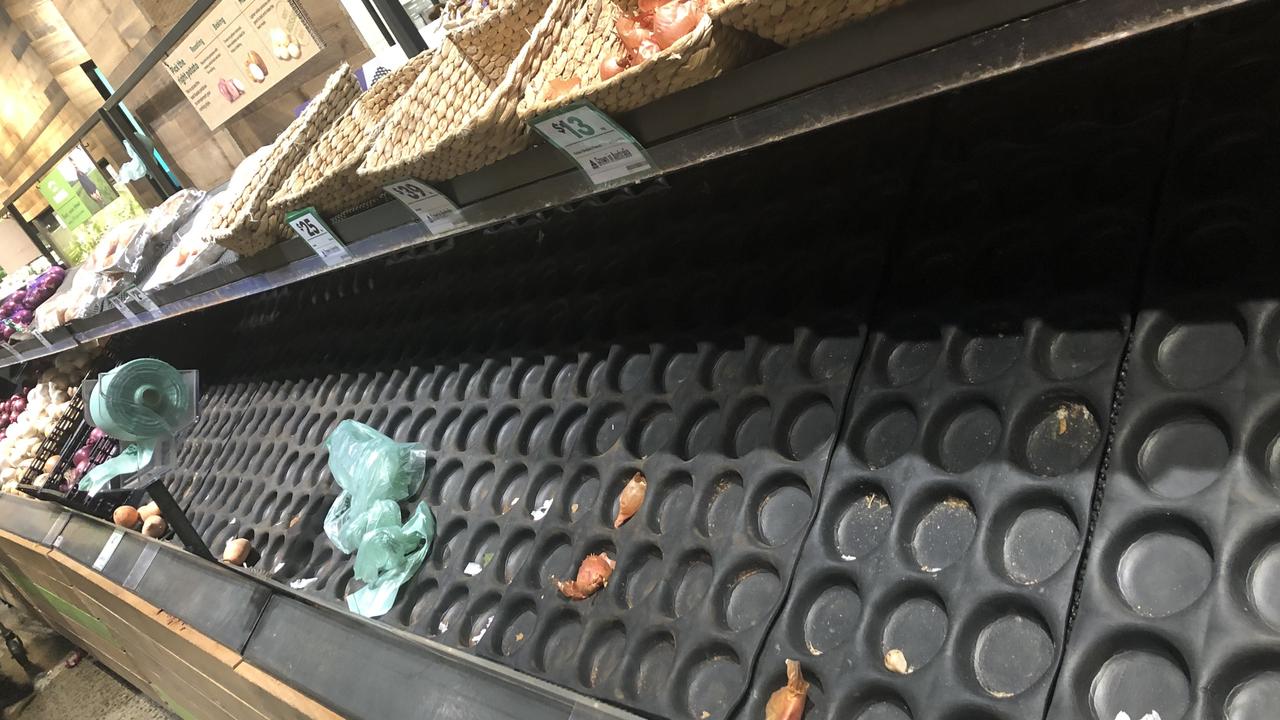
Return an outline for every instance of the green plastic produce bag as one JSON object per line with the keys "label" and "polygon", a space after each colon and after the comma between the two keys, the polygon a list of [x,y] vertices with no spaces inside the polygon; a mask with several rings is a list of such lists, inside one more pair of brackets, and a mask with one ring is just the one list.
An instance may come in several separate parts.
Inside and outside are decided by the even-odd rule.
{"label": "green plastic produce bag", "polygon": [[344,553],[356,552],[355,575],[366,585],[347,598],[352,610],[368,617],[376,617],[388,611],[393,603],[399,586],[415,573],[428,553],[435,533],[434,517],[426,505],[420,504],[405,524],[401,525],[398,501],[415,494],[422,484],[426,468],[426,449],[418,443],[396,443],[369,426],[346,419],[326,439],[329,468],[342,491],[327,514],[324,525],[326,534],[334,545]]}
{"label": "green plastic produce bag", "polygon": [[400,509],[394,501],[382,500],[370,511],[377,516],[365,534],[356,555],[354,566],[354,576],[366,585],[347,598],[348,606],[352,611],[367,617],[378,617],[389,611],[394,603],[399,587],[417,572],[430,550],[435,531],[434,516],[425,504],[420,503],[403,526],[399,525]]}
{"label": "green plastic produce bag", "polygon": [[343,490],[329,510],[324,523],[325,532],[336,547],[348,555],[356,550],[375,517],[374,506],[378,500],[401,500],[417,492],[423,481],[426,467],[426,448],[417,443],[396,443],[369,426],[352,420],[343,420],[326,439],[329,468],[335,480]]}
{"label": "green plastic produce bag", "polygon": [[93,496],[114,477],[138,471],[149,464],[159,441],[178,431],[191,416],[193,398],[179,371],[162,361],[146,357],[128,362],[101,376],[89,398],[90,417],[108,435],[119,440],[132,442],[117,456],[90,470],[79,482],[79,488]]}

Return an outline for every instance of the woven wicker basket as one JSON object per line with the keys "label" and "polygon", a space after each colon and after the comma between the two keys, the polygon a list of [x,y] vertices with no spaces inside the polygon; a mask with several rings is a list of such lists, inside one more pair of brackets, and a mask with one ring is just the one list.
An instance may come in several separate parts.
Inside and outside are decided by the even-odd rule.
{"label": "woven wicker basket", "polygon": [[284,211],[270,208],[269,201],[290,172],[299,164],[324,131],[348,110],[359,94],[359,84],[345,63],[328,78],[324,87],[310,102],[302,113],[278,137],[255,177],[242,194],[228,203],[214,219],[209,234],[210,239],[243,256],[254,255],[286,238],[287,228],[284,219]]}
{"label": "woven wicker basket", "polygon": [[[605,58],[623,56],[624,48],[615,31],[615,20],[625,12],[635,12],[635,0],[587,0],[563,4],[559,10],[560,22],[550,24],[550,31],[541,41],[552,43],[538,73],[529,83],[519,107],[520,117],[527,120],[580,99],[586,99],[607,114],[624,112],[712,78],[727,70],[765,54],[775,47],[751,35],[704,18],[696,28],[652,59],[623,71],[605,81],[600,80],[599,67]],[[581,82],[579,87],[552,100],[545,98],[545,86],[550,80],[577,77]]]}
{"label": "woven wicker basket", "polygon": [[483,0],[472,0],[455,4],[445,24],[448,38],[483,72],[495,80],[501,80],[510,65],[530,38],[533,29],[546,12],[550,0],[489,0],[484,8],[475,7]]}
{"label": "woven wicker basket", "polygon": [[391,74],[378,81],[351,106],[350,110],[324,132],[299,165],[293,169],[270,201],[270,209],[286,213],[312,205],[326,218],[361,204],[377,196],[381,191],[380,187],[359,176],[356,171],[390,114],[392,108],[429,64],[432,57],[430,53],[420,53]]}
{"label": "woven wicker basket", "polygon": [[358,173],[379,187],[408,177],[432,183],[450,179],[493,163],[528,146],[530,132],[515,112],[528,77],[532,77],[541,61],[544,44],[537,41],[546,31],[561,3],[577,0],[551,0],[550,7],[500,81],[487,76],[448,37],[402,100],[395,105],[381,134],[377,137]]}
{"label": "woven wicker basket", "polygon": [[834,30],[850,22],[870,16],[904,1],[903,0],[722,0],[713,3],[712,14],[726,25],[744,30],[788,47]]}

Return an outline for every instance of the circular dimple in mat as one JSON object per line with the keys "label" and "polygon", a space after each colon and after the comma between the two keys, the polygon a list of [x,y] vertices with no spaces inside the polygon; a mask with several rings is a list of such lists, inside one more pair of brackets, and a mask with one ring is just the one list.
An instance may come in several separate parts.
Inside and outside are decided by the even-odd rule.
{"label": "circular dimple in mat", "polygon": [[734,413],[730,428],[729,446],[732,456],[740,457],[754,449],[767,446],[772,420],[772,411],[767,401],[762,398],[756,398],[743,403]]}
{"label": "circular dimple in mat", "polygon": [[540,655],[541,666],[547,670],[561,670],[571,665],[576,657],[582,634],[582,624],[576,613],[569,611],[563,611],[551,619],[547,627],[542,633],[545,638]]}
{"label": "circular dimple in mat", "polygon": [[860,458],[870,469],[878,469],[888,465],[908,451],[914,443],[918,430],[918,420],[912,408],[905,404],[894,404],[871,410],[864,419],[854,424],[852,444]]}
{"label": "circular dimple in mat", "polygon": [[1079,539],[1079,533],[1074,522],[1065,514],[1059,510],[1051,508],[1031,508],[1018,515],[1009,526],[1003,538],[1001,556],[1005,573],[1015,583],[1026,585],[1042,582],[1053,575],[1066,564],[1074,552]]}
{"label": "circular dimple in mat", "polygon": [[980,631],[973,652],[973,663],[977,680],[987,693],[996,698],[1010,697],[1028,690],[1050,668],[1054,655],[1054,643],[1041,623],[1019,613],[998,618]]}
{"label": "circular dimple in mat", "polygon": [[852,720],[912,720],[912,715],[901,705],[895,702],[887,701],[878,701],[857,710]]}
{"label": "circular dimple in mat", "polygon": [[1208,587],[1213,573],[1213,560],[1206,548],[1197,541],[1185,534],[1166,531],[1153,531],[1138,537],[1121,554],[1116,571],[1116,580],[1122,596],[1133,611],[1146,617],[1162,617],[1181,611],[1196,601]]}
{"label": "circular dimple in mat", "polygon": [[710,648],[700,655],[704,658],[691,669],[687,677],[687,706],[692,717],[701,720],[710,720],[724,716],[738,698],[743,677],[743,671],[736,657],[727,649]]}
{"label": "circular dimple in mat", "polygon": [[1154,711],[1164,720],[1178,720],[1183,717],[1190,705],[1191,695],[1190,682],[1186,673],[1166,652],[1134,649],[1122,651],[1112,656],[1103,664],[1094,677],[1089,691],[1091,708],[1097,720],[1113,720],[1123,711],[1133,718],[1140,718]]}
{"label": "circular dimple in mat", "polygon": [[629,558],[626,565],[620,571],[617,580],[622,585],[623,593],[627,606],[633,608],[641,606],[644,602],[658,586],[663,576],[662,553],[657,547],[650,547]]}
{"label": "circular dimple in mat", "polygon": [[804,645],[812,655],[819,656],[838,648],[852,637],[856,629],[862,606],[861,598],[854,587],[847,582],[834,581],[829,587],[826,582],[815,582],[810,590],[796,599],[801,602],[813,598],[807,610],[795,615],[802,618],[801,633]]}
{"label": "circular dimple in mat", "polygon": [[1046,374],[1056,380],[1070,380],[1082,377],[1098,369],[1105,363],[1115,361],[1123,341],[1123,335],[1104,321],[1091,327],[1085,324],[1078,328],[1055,329],[1047,331],[1041,346],[1040,360]]}
{"label": "circular dimple in mat", "polygon": [[806,458],[825,445],[835,432],[837,420],[837,415],[830,401],[825,397],[818,395],[809,395],[797,401],[786,410],[780,428],[779,449],[783,455],[793,460]]}
{"label": "circular dimple in mat", "polygon": [[836,515],[836,522],[833,532],[833,544],[836,554],[843,560],[852,561],[865,557],[876,550],[889,532],[893,516],[892,508],[886,495],[878,489],[867,489],[856,493],[845,501],[846,507]]}
{"label": "circular dimple in mat", "polygon": [[[653,503],[654,510],[651,516],[651,526],[657,533],[676,532],[686,526],[689,508],[694,501],[694,493],[690,476],[685,473],[673,473],[659,487]],[[650,505],[646,498],[644,505]]]}
{"label": "circular dimple in mat", "polygon": [[693,613],[706,599],[707,594],[711,587],[713,576],[713,568],[710,556],[701,552],[684,557],[672,579],[671,607],[677,617],[683,617]]}
{"label": "circular dimple in mat", "polygon": [[644,640],[640,645],[638,655],[632,676],[628,681],[628,692],[634,697],[652,697],[666,689],[675,657],[676,649],[674,639],[669,633],[662,631]]}
{"label": "circular dimple in mat", "polygon": [[941,421],[933,441],[934,463],[950,473],[962,473],[973,469],[989,456],[999,440],[1002,427],[1001,419],[994,409],[984,404],[974,402],[954,408]]}
{"label": "circular dimple in mat", "polygon": [[586,640],[583,649],[586,661],[581,669],[580,681],[588,687],[595,687],[610,678],[620,662],[626,645],[626,632],[621,624],[611,624]]}
{"label": "circular dimple in mat", "polygon": [[905,385],[915,381],[926,375],[935,366],[942,344],[935,338],[926,338],[920,339],[904,339],[892,347],[885,355],[884,374],[890,385],[895,387]]}
{"label": "circular dimple in mat", "polygon": [[689,460],[701,453],[708,452],[714,447],[719,435],[722,431],[722,417],[719,407],[712,403],[708,403],[695,409],[686,420],[686,426],[680,437],[680,454],[682,459]]}
{"label": "circular dimple in mat", "polygon": [[964,337],[960,342],[955,360],[957,371],[963,381],[973,384],[983,383],[995,379],[1007,371],[1017,360],[1021,352],[1022,338],[1016,334],[981,334]]}
{"label": "circular dimple in mat", "polygon": [[700,504],[698,528],[708,537],[715,538],[732,533],[744,502],[745,493],[741,478],[735,473],[724,473],[709,488],[710,496]]}
{"label": "circular dimple in mat", "polygon": [[1172,498],[1181,498],[1197,493],[1214,483],[1230,456],[1230,447],[1227,439],[1218,425],[1204,417],[1186,417],[1164,424],[1153,431],[1143,443],[1138,456],[1138,469],[1147,485],[1157,494]]}
{"label": "circular dimple in mat", "polygon": [[677,423],[677,419],[671,408],[663,404],[655,404],[645,409],[634,421],[630,443],[633,455],[637,457],[645,457],[665,448],[675,434]]}
{"label": "circular dimple in mat", "polygon": [[1248,573],[1248,591],[1250,600],[1255,610],[1264,621],[1274,628],[1280,629],[1280,544],[1273,544],[1262,551],[1254,562]]}
{"label": "circular dimple in mat", "polygon": [[1246,347],[1245,339],[1239,327],[1231,321],[1181,323],[1171,328],[1161,341],[1155,353],[1155,368],[1171,386],[1181,389],[1193,389],[1203,387],[1221,378],[1231,371],[1243,357]]}
{"label": "circular dimple in mat", "polygon": [[939,571],[964,558],[977,530],[977,519],[972,506],[966,499],[954,496],[945,498],[930,506],[915,526],[910,544],[913,556],[922,571],[931,573]]}
{"label": "circular dimple in mat", "polygon": [[600,455],[612,448],[622,436],[626,426],[625,410],[619,405],[612,405],[599,411],[593,419],[589,422],[587,431],[592,454]]}
{"label": "circular dimple in mat", "polygon": [[765,545],[776,546],[784,544],[800,534],[808,522],[813,503],[810,493],[799,477],[783,475],[768,480],[759,492],[759,499],[754,502],[756,535]]}
{"label": "circular dimple in mat", "polygon": [[748,569],[738,573],[727,593],[727,600],[724,606],[724,621],[731,630],[741,631],[753,626],[768,616],[778,599],[782,585],[776,573],[772,569],[760,567]]}
{"label": "circular dimple in mat", "polygon": [[1225,720],[1274,720],[1280,707],[1280,672],[1270,671],[1257,674],[1238,685],[1229,693],[1225,706]]}
{"label": "circular dimple in mat", "polygon": [[924,666],[939,652],[947,636],[949,621],[946,613],[940,604],[929,598],[916,597],[905,600],[890,611],[881,635],[881,654],[886,654],[892,650],[900,650],[905,657],[910,672]]}
{"label": "circular dimple in mat", "polygon": [[537,620],[536,612],[532,603],[523,603],[515,608],[510,619],[503,627],[500,634],[499,647],[501,654],[508,656],[512,654],[531,636]]}
{"label": "circular dimple in mat", "polygon": [[1037,412],[1037,417],[1033,419],[1025,441],[1026,460],[1030,470],[1041,476],[1050,477],[1059,476],[1079,468],[1091,455],[1101,439],[1101,432],[1095,417],[1083,403],[1075,400],[1062,400],[1053,403]]}

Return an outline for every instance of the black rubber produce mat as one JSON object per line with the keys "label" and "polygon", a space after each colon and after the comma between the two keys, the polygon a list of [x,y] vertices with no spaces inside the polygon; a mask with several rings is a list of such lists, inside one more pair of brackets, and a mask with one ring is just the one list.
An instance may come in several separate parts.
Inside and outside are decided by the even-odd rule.
{"label": "black rubber produce mat", "polygon": [[[923,124],[915,111],[859,125],[868,135],[824,147],[862,174],[836,185],[778,155],[773,180],[732,172],[742,161],[727,163],[716,180],[682,175],[663,192],[606,207],[552,214],[537,226],[472,239],[437,257],[365,268],[273,293],[242,306],[222,340],[225,365],[210,373],[200,419],[182,450],[183,462],[205,480],[174,489],[216,555],[231,536],[250,537],[261,556],[254,569],[342,607],[352,584],[352,559],[335,552],[323,534],[322,520],[337,491],[326,469],[325,438],[343,418],[364,421],[399,440],[421,440],[431,451],[423,499],[436,514],[438,533],[428,561],[381,620],[644,713],[664,717],[723,718],[745,694],[760,644],[783,598],[817,501],[862,344],[869,305],[884,272],[883,245],[897,217]],[[552,580],[572,578],[585,555],[605,551],[618,565],[607,587],[585,601],[562,598]],[[637,470],[649,481],[643,507],[624,527],[612,528],[621,489]],[[803,195],[809,217],[794,216],[796,194]]]}
{"label": "black rubber produce mat", "polygon": [[[765,645],[742,718],[761,718],[770,695],[785,684],[785,659],[798,659],[810,684],[805,719],[1041,718],[1060,657],[1075,574],[1088,528],[1092,494],[1102,461],[1116,377],[1128,334],[1130,311],[1172,109],[1172,72],[1182,48],[1176,37],[1148,40],[1135,63],[1134,51],[1038,70],[950,99],[938,110],[939,128],[877,312],[821,501],[786,604]],[[1097,83],[1129,88],[1098,99]],[[983,116],[976,110],[1002,104],[1003,113]]]}
{"label": "black rubber produce mat", "polygon": [[1193,719],[1262,720],[1280,716],[1280,390],[1280,247],[1280,215],[1275,200],[1280,181],[1280,48],[1280,12],[1272,2],[1206,23],[1193,33],[1185,102],[1179,118],[1159,228],[1127,368],[1110,472],[1093,539],[1080,607],[1049,717],[1056,719]]}

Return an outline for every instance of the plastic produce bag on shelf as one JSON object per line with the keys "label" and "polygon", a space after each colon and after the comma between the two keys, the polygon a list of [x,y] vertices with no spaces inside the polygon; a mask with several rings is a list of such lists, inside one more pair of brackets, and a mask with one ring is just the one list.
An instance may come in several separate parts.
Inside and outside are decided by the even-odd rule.
{"label": "plastic produce bag on shelf", "polygon": [[236,259],[236,254],[207,239],[207,230],[224,203],[231,199],[225,191],[206,195],[195,212],[174,234],[175,241],[156,265],[154,272],[140,286],[145,292],[160,289],[195,277],[216,266]]}
{"label": "plastic produce bag on shelf", "polygon": [[367,617],[378,617],[389,611],[394,604],[399,587],[415,574],[429,553],[435,534],[435,518],[425,503],[419,503],[407,521],[401,526],[399,505],[394,500],[377,500],[367,513],[366,528],[354,561],[354,577],[364,583],[363,587],[347,597],[348,609]]}
{"label": "plastic produce bag on shelf", "polygon": [[349,554],[358,549],[367,531],[373,527],[370,523],[378,518],[375,506],[379,500],[399,501],[416,493],[424,481],[427,453],[421,443],[397,443],[368,425],[351,420],[343,420],[326,439],[329,469],[342,491],[326,515],[324,527],[327,536],[340,551]]}
{"label": "plastic produce bag on shelf", "polygon": [[130,238],[113,257],[110,263],[102,267],[102,271],[136,280],[149,276],[162,256],[172,244],[175,230],[192,214],[206,195],[202,190],[184,188],[147,213],[141,229]]}

